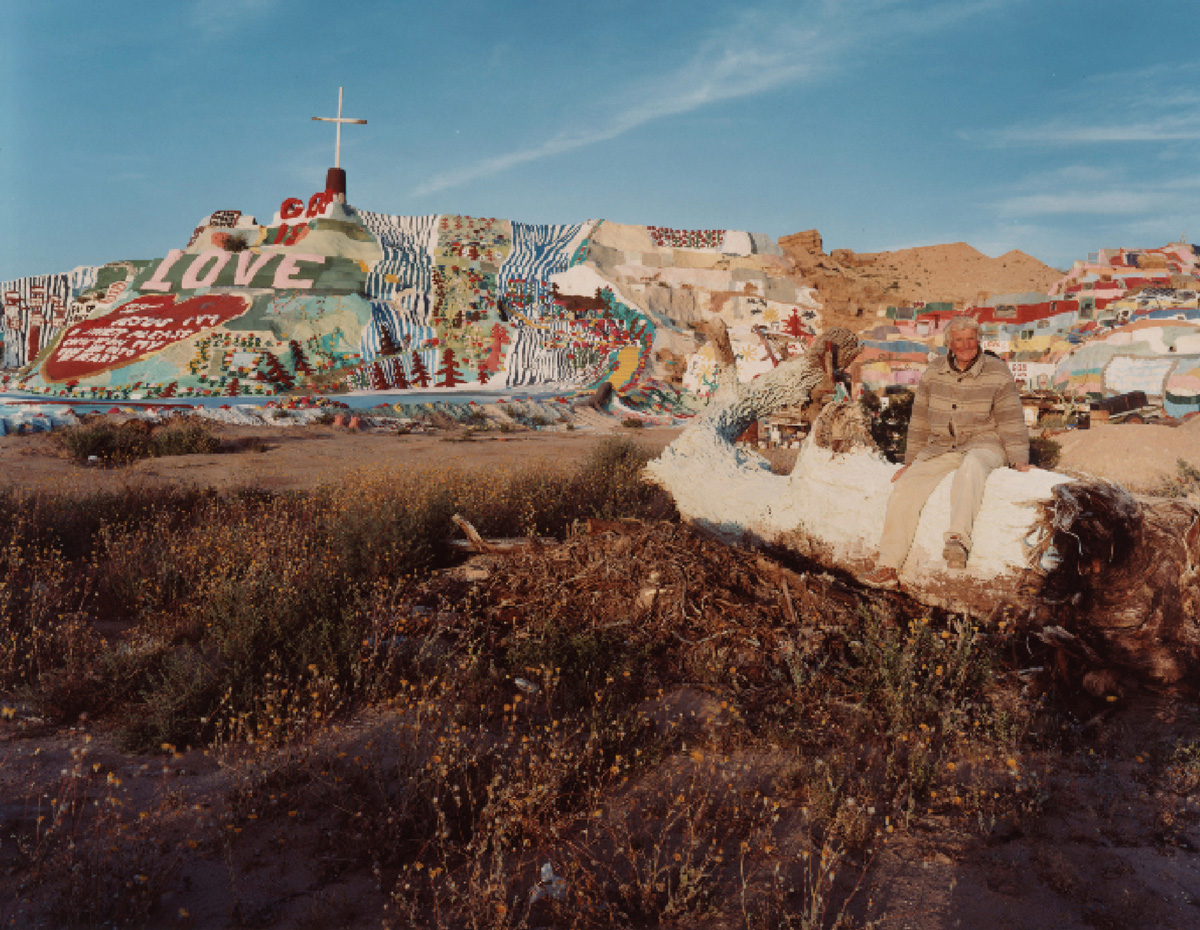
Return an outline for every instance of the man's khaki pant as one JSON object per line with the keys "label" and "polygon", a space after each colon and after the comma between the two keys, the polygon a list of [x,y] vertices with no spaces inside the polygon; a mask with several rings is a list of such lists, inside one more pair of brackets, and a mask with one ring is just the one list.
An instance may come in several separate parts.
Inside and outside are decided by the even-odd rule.
{"label": "man's khaki pant", "polygon": [[949,452],[912,464],[896,482],[888,502],[878,564],[899,570],[906,560],[926,501],[947,473],[955,472],[951,490],[951,518],[945,539],[957,538],[969,551],[972,545],[971,531],[982,500],[987,479],[991,471],[1004,465],[1004,457],[993,449],[975,449],[968,452]]}

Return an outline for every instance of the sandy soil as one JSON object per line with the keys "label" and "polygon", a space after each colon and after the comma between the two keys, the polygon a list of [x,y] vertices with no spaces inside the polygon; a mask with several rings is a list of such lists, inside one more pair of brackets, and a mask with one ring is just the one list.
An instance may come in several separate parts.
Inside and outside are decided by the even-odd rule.
{"label": "sandy soil", "polygon": [[891,287],[904,300],[974,301],[984,294],[1016,293],[1030,291],[1043,292],[1061,277],[1061,273],[1017,249],[992,259],[964,242],[871,254],[859,253],[854,257],[859,261],[870,261],[862,269],[863,276],[883,282],[885,287]]}
{"label": "sandy soil", "polygon": [[582,462],[606,435],[624,436],[657,451],[665,447],[681,432],[681,428],[622,429],[615,420],[612,431],[595,430],[468,433],[462,431],[399,435],[393,431],[350,431],[329,426],[291,427],[216,426],[213,431],[221,438],[226,450],[223,454],[179,456],[144,460],[125,467],[112,468],[77,465],[62,455],[52,434],[0,437],[0,483],[23,489],[83,493],[89,490],[115,490],[131,484],[186,485],[220,488],[247,486],[270,490],[309,489],[339,481],[358,471],[405,471],[447,468],[512,470],[538,463],[569,466]]}
{"label": "sandy soil", "polygon": [[[570,466],[583,461],[601,440],[611,435],[629,438],[654,450],[664,449],[683,428],[624,429],[614,423],[612,430],[533,431],[510,433],[437,432],[401,435],[386,430],[351,432],[329,426],[289,427],[215,426],[225,446],[225,453],[152,459],[117,468],[77,465],[62,455],[52,434],[0,436],[0,483],[23,489],[83,493],[89,490],[115,490],[131,484],[202,486],[220,488],[247,486],[271,490],[310,489],[340,481],[360,471],[405,471],[447,468],[512,470],[537,463]],[[1200,469],[1200,417],[1174,427],[1151,424],[1093,424],[1092,429],[1055,432],[1050,437],[1062,446],[1058,469],[1068,474],[1108,478],[1137,491],[1152,491],[1177,474],[1180,459]],[[781,449],[778,455],[769,455],[778,470],[787,470],[796,453]]]}
{"label": "sandy soil", "polygon": [[1177,426],[1150,424],[1093,424],[1089,430],[1072,430],[1053,434],[1051,438],[1061,445],[1060,470],[1111,479],[1133,490],[1146,491],[1155,489],[1178,473],[1178,463],[1180,459],[1200,469],[1200,418],[1193,418]]}

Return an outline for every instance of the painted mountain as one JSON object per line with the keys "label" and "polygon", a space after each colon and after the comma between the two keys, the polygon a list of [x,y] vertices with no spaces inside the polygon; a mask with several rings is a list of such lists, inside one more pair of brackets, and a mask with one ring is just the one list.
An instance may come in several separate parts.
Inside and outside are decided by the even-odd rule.
{"label": "painted mountain", "polygon": [[729,230],[686,230],[589,221],[571,225],[536,225],[501,219],[443,215],[394,216],[348,207],[328,191],[304,200],[288,198],[267,226],[233,209],[214,212],[198,225],[185,245],[156,260],[118,262],[0,284],[4,302],[2,382],[7,389],[64,397],[104,399],[268,395],[297,390],[524,389],[593,390],[606,380],[634,406],[674,404],[682,392],[707,393],[713,378],[712,350],[694,327],[719,314],[730,327],[744,377],[771,366],[774,347],[811,339],[819,305],[813,292],[792,278],[792,264],[770,237]]}

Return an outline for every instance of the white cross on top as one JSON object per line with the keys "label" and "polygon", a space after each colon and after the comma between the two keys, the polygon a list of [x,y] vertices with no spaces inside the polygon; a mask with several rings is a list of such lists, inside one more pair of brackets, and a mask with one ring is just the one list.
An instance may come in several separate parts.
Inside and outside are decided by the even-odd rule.
{"label": "white cross on top", "polygon": [[313,121],[327,121],[337,123],[336,137],[335,158],[335,168],[340,168],[341,127],[343,123],[350,124],[366,124],[368,120],[362,119],[342,118],[343,94],[343,88],[339,87],[338,113],[336,118],[313,117]]}

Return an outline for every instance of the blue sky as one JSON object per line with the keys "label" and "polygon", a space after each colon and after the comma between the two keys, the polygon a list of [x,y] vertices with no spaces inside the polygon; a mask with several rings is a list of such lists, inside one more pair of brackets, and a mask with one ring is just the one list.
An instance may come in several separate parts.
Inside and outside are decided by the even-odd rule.
{"label": "blue sky", "polygon": [[576,222],[591,218],[689,228],[735,228],[779,236],[816,226],[828,248],[873,251],[964,240],[992,256],[1017,247],[1061,268],[1099,248],[1200,240],[1200,6],[1186,0],[1142,4],[1104,0],[816,0],[723,2],[659,0],[385,2],[381,0],[110,0],[1,0],[6,22],[0,43],[0,280],[127,258],[154,258],[185,244],[196,222],[214,210],[234,207],[267,222],[284,198],[317,192],[333,162],[334,129],[310,117],[335,115],[338,85],[345,86],[345,115],[369,120],[344,130],[342,156],[352,205],[397,214],[460,213],[537,222]]}

